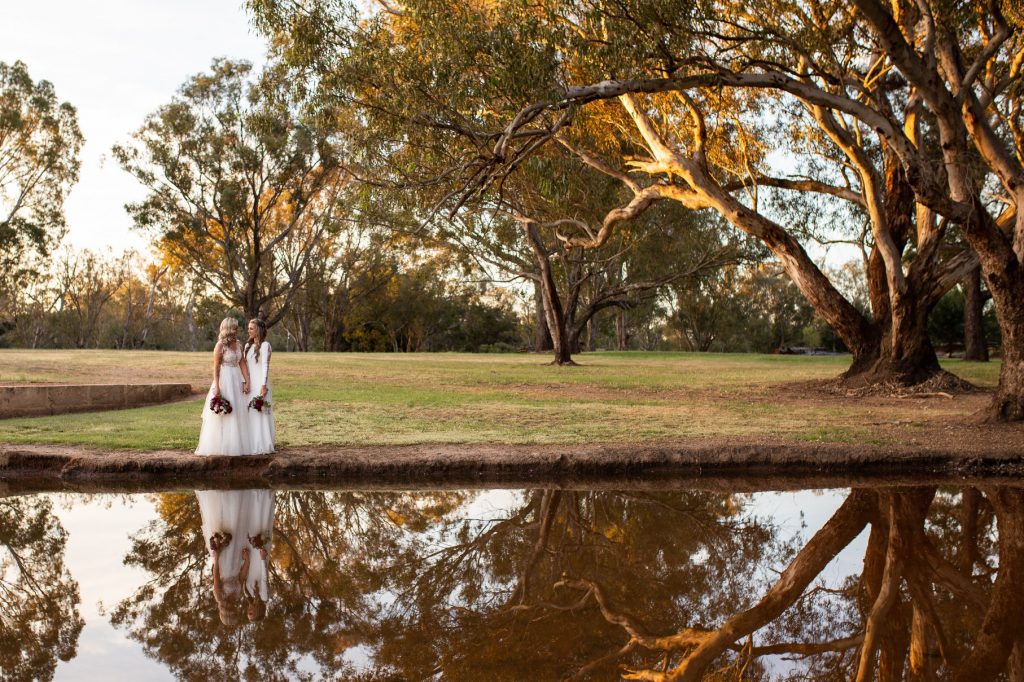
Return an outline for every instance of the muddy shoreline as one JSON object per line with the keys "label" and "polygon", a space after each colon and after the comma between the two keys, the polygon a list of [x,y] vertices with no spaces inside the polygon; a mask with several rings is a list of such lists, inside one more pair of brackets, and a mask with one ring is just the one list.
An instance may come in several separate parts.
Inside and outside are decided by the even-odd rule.
{"label": "muddy shoreline", "polygon": [[271,456],[235,457],[199,457],[185,451],[138,452],[89,450],[64,446],[0,445],[0,494],[35,491],[149,491],[190,488],[276,487],[281,488],[397,489],[561,486],[565,487],[658,489],[669,487],[757,490],[935,483],[1024,483],[1024,453],[1011,446],[959,452],[923,447],[805,443],[772,444],[709,440],[670,445],[539,446],[535,445],[429,445],[374,447],[326,447],[285,449]]}

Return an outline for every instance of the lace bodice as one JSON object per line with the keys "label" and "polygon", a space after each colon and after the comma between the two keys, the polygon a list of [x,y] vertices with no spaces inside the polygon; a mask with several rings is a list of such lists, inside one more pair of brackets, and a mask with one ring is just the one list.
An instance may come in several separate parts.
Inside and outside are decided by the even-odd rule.
{"label": "lace bodice", "polygon": [[233,349],[227,346],[223,346],[221,356],[222,364],[225,366],[234,367],[238,367],[242,356],[242,352],[237,346]]}

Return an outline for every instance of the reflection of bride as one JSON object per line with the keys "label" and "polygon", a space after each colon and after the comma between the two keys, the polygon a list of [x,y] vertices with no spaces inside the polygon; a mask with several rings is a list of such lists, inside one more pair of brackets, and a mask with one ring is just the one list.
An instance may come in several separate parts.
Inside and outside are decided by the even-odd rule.
{"label": "reflection of bride", "polygon": [[213,590],[222,624],[236,626],[241,620],[242,602],[246,604],[246,615],[250,621],[262,620],[266,613],[266,603],[269,598],[268,576],[274,512],[274,492],[267,490],[244,490],[240,491],[196,491],[202,518],[203,538],[213,557]]}

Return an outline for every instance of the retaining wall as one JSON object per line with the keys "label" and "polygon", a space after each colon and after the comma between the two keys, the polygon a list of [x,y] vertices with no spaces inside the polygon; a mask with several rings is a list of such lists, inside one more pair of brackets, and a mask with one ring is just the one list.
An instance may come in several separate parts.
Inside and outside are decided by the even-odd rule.
{"label": "retaining wall", "polygon": [[5,418],[50,415],[78,412],[110,410],[157,404],[184,398],[191,394],[191,386],[187,384],[156,384],[127,385],[115,384],[69,385],[40,385],[0,386],[0,419]]}

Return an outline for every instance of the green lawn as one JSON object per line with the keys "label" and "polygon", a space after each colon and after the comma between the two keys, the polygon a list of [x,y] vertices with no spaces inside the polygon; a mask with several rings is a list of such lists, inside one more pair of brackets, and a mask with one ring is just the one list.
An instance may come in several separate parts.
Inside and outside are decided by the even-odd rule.
{"label": "green lawn", "polygon": [[[523,354],[275,354],[272,367],[279,445],[457,443],[619,443],[673,441],[702,436],[768,436],[801,440],[857,441],[866,438],[861,424],[879,408],[869,402],[785,404],[787,382],[834,377],[850,362],[847,357],[818,357],[630,352],[579,355],[582,366],[565,368],[545,366],[546,357]],[[198,436],[202,403],[198,398],[182,403],[129,410],[0,421],[0,443],[60,443],[145,450],[193,447]],[[145,383],[180,380],[202,388],[211,382],[208,354],[156,352],[0,350],[0,383],[64,382],[71,383]],[[947,368],[979,385],[995,386],[999,364],[948,362]]]}

